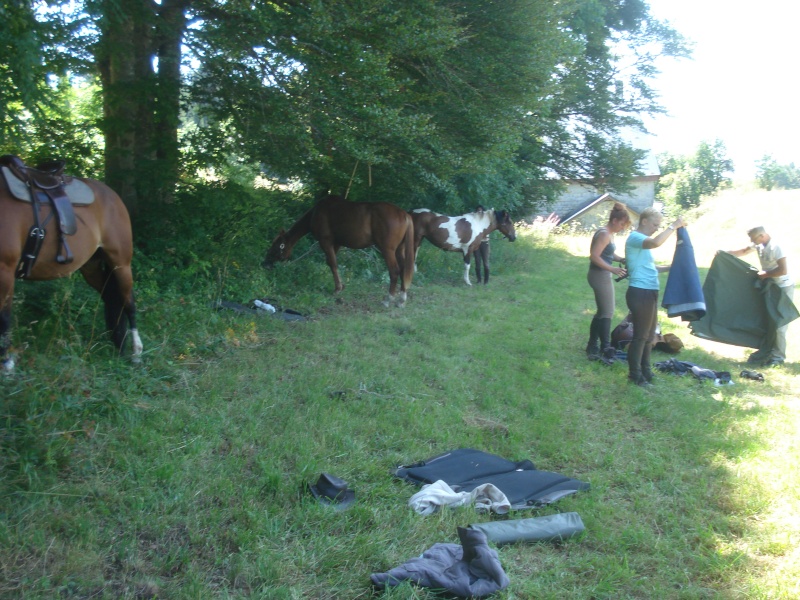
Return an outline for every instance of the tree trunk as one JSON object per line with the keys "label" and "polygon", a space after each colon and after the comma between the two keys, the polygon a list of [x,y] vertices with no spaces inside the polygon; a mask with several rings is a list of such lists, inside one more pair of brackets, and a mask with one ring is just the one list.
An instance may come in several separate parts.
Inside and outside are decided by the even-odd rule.
{"label": "tree trunk", "polygon": [[[131,213],[134,224],[148,212],[147,208],[171,200],[178,177],[178,135],[181,83],[180,79],[181,45],[185,24],[185,0],[163,0],[160,7],[150,0],[104,0],[97,60],[103,86],[106,182],[119,193]],[[154,67],[154,58],[158,58],[158,73]]]}
{"label": "tree trunk", "polygon": [[179,174],[179,154],[178,131],[180,123],[181,63],[181,47],[186,21],[185,12],[186,0],[163,0],[158,21],[157,51],[158,61],[158,87],[155,117],[154,145],[162,184],[158,197],[161,202],[171,202]]}
{"label": "tree trunk", "polygon": [[103,5],[103,17],[100,22],[101,38],[97,52],[97,61],[103,88],[103,100],[104,118],[102,127],[105,139],[105,182],[119,194],[132,214],[136,213],[138,206],[135,172],[136,123],[130,116],[138,113],[135,90],[137,74],[135,44],[136,21],[132,9],[142,0],[130,0],[122,5],[112,0],[104,0]]}

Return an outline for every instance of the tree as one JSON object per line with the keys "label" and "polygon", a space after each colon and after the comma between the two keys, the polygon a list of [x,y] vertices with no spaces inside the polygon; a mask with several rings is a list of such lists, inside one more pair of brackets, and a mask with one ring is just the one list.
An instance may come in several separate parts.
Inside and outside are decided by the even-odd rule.
{"label": "tree", "polygon": [[667,204],[678,206],[685,209],[697,206],[700,202],[702,197],[710,195],[730,184],[730,179],[725,174],[733,171],[733,162],[726,157],[726,149],[722,141],[716,139],[714,143],[702,141],[692,156],[677,156],[666,153],[658,155],[658,161],[662,176],[656,187],[657,197]]}
{"label": "tree", "polygon": [[406,206],[419,203],[456,210],[488,202],[484,194],[496,194],[510,207],[531,207],[551,194],[552,177],[601,178],[611,190],[636,172],[636,152],[618,140],[619,128],[640,125],[640,115],[659,110],[649,85],[655,55],[684,56],[686,49],[678,33],[651,18],[643,0],[577,0],[565,4],[541,0],[325,0],[277,0],[254,3],[249,0],[51,0],[69,19],[41,9],[41,2],[23,3],[37,23],[62,33],[69,24],[74,34],[68,43],[47,45],[33,37],[45,67],[67,54],[79,69],[97,74],[102,85],[106,181],[121,193],[136,219],[148,217],[149,207],[169,201],[182,168],[256,164],[269,177],[302,181],[309,195],[326,190],[394,201]]}
{"label": "tree", "polygon": [[95,62],[103,87],[103,128],[105,136],[105,166],[107,183],[120,193],[134,217],[147,209],[148,204],[161,203],[171,198],[178,176],[179,155],[178,147],[181,77],[181,44],[186,24],[186,11],[190,0],[163,0],[158,4],[150,0],[89,0],[85,7],[100,17],[98,21],[99,33],[95,47]]}
{"label": "tree", "polygon": [[775,159],[770,155],[766,155],[757,162],[756,180],[759,186],[767,190],[778,189],[800,189],[800,170],[792,163],[785,165],[779,165]]}
{"label": "tree", "polygon": [[58,113],[71,124],[70,115],[64,112],[64,101],[71,93],[65,88],[72,82],[64,76],[68,73],[85,73],[80,52],[75,51],[75,41],[82,39],[78,33],[79,25],[69,14],[50,9],[42,3],[23,0],[8,0],[0,4],[0,54],[4,57],[0,64],[0,152],[11,152],[18,147],[38,151],[38,136],[48,129],[47,122],[51,122]]}

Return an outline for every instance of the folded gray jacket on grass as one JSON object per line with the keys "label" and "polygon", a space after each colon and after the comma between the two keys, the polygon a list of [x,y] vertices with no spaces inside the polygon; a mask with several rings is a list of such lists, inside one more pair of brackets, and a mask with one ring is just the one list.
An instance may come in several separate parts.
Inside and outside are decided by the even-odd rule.
{"label": "folded gray jacket on grass", "polygon": [[447,592],[461,598],[484,598],[507,587],[509,580],[503,569],[496,551],[488,546],[485,534],[477,529],[458,528],[461,545],[446,543],[435,544],[419,557],[413,558],[399,566],[385,573],[375,573],[370,576],[373,584],[380,589],[397,586],[404,582],[409,581],[419,586]]}

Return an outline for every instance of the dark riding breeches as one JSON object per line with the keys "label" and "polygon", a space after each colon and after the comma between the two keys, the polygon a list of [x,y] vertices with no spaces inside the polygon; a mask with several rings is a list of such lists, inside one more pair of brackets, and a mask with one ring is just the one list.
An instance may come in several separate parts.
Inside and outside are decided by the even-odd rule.
{"label": "dark riding breeches", "polygon": [[626,302],[632,316],[633,338],[628,348],[627,355],[629,367],[629,377],[637,381],[641,378],[643,373],[650,374],[650,363],[651,341],[657,325],[657,315],[659,291],[633,287],[629,287],[626,294]]}

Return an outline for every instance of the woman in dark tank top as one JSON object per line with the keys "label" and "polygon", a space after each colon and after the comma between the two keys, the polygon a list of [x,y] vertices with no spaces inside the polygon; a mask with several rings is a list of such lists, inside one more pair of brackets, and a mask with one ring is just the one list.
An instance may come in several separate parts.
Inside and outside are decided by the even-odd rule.
{"label": "woman in dark tank top", "polygon": [[613,362],[615,350],[610,344],[610,331],[615,305],[615,296],[612,275],[620,277],[626,275],[626,269],[612,265],[614,261],[624,263],[624,258],[617,255],[614,235],[628,228],[631,222],[630,216],[625,206],[617,201],[611,210],[607,224],[596,231],[592,239],[590,250],[590,264],[587,279],[594,292],[597,309],[590,326],[590,336],[586,348],[587,357],[591,360],[603,359],[607,363]]}

